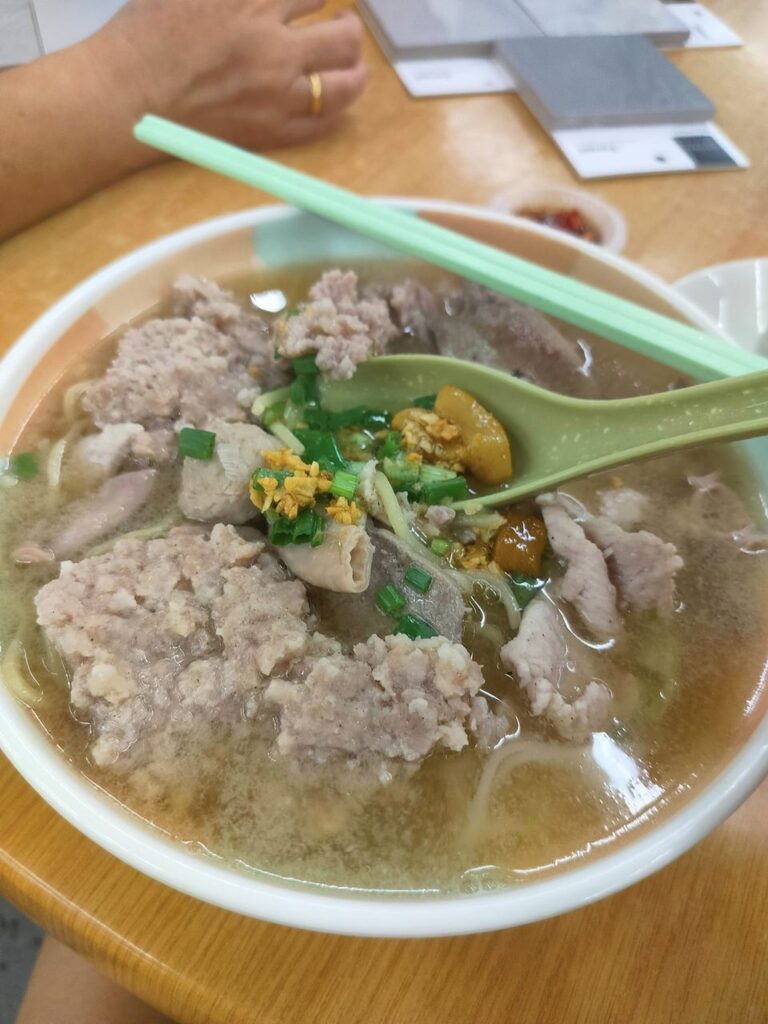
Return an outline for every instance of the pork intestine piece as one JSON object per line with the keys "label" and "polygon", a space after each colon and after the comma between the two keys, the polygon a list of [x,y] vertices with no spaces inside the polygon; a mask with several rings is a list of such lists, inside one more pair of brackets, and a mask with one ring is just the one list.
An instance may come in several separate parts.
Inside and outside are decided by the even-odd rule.
{"label": "pork intestine piece", "polygon": [[280,556],[290,571],[301,580],[320,588],[343,593],[361,593],[369,587],[374,550],[370,538],[363,527],[355,525],[342,525],[329,519],[323,543],[317,547],[306,545],[287,545],[279,549]]}

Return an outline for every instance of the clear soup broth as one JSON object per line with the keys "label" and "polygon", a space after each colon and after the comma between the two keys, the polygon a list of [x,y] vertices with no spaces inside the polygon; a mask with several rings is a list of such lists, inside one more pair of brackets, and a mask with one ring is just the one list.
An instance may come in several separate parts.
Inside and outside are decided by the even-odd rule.
{"label": "clear soup broth", "polygon": [[[31,519],[49,517],[89,486],[64,457],[59,487],[52,489],[45,473],[0,489],[0,630],[5,676],[67,760],[147,826],[242,871],[294,883],[385,894],[467,892],[526,882],[601,855],[681,804],[711,776],[755,725],[765,666],[768,563],[759,537],[767,528],[759,489],[737,449],[721,445],[656,460],[574,482],[563,489],[594,513],[603,494],[627,486],[652,499],[642,527],[675,544],[685,564],[677,576],[675,613],[666,621],[647,614],[625,614],[623,643],[615,652],[589,639],[572,610],[561,602],[572,649],[583,646],[600,655],[597,677],[610,688],[614,703],[610,725],[583,743],[566,743],[535,715],[514,677],[502,665],[498,650],[512,636],[503,606],[480,587],[470,600],[462,640],[482,667],[489,699],[505,708],[511,725],[507,739],[488,754],[470,746],[459,752],[434,751],[418,770],[370,793],[338,780],[327,767],[314,772],[289,772],[274,748],[276,724],[272,714],[232,723],[206,721],[158,768],[156,744],[144,764],[140,739],[128,769],[97,766],[89,755],[92,726],[70,706],[66,666],[36,624],[33,598],[41,586],[57,575],[57,564],[19,565],[11,555],[27,538]],[[605,398],[623,397],[685,384],[676,372],[559,324],[564,338],[577,342],[584,356],[581,371],[563,391]],[[117,339],[111,338],[86,365],[77,366],[47,398],[27,428],[21,448],[41,445],[41,465],[83,415],[63,399],[73,381],[98,376],[112,357]],[[167,528],[177,518],[178,465],[162,466],[152,499],[118,533]],[[301,300],[319,271],[311,267],[278,276],[254,273],[226,283],[247,307],[253,295],[278,286],[289,306]],[[691,515],[692,478],[714,473],[727,489],[709,503],[700,523]],[[321,628],[332,634],[342,629],[333,594],[310,588],[310,602]],[[391,282],[404,276],[403,265],[358,266],[362,281]],[[106,537],[93,550],[108,550],[115,537]]]}

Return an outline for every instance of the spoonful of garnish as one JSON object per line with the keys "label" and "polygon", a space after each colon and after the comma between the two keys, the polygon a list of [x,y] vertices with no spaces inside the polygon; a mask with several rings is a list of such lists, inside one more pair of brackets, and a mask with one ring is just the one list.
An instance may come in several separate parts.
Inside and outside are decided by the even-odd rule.
{"label": "spoonful of garnish", "polygon": [[768,371],[627,399],[605,400],[582,400],[553,393],[496,370],[468,362],[438,356],[402,355],[377,358],[360,364],[351,380],[326,384],[323,390],[323,406],[333,412],[361,405],[395,411],[411,404],[414,395],[436,394],[447,384],[469,393],[501,423],[509,435],[513,470],[509,482],[499,490],[453,504],[457,508],[497,505],[541,493],[574,478],[646,458],[712,442],[737,440],[768,433]]}

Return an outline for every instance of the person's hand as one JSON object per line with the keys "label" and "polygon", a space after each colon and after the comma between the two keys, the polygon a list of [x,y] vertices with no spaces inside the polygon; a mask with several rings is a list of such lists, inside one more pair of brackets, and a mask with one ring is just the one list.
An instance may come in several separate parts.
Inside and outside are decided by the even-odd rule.
{"label": "person's hand", "polygon": [[[365,70],[361,58],[362,28],[358,17],[349,11],[323,21],[294,25],[292,20],[321,9],[325,0],[132,0],[89,42],[94,58],[135,76],[132,85],[137,112],[153,112],[247,147],[261,149],[306,142],[323,133],[364,88]],[[322,87],[322,112],[313,116],[309,73],[319,73]]]}
{"label": "person's hand", "polygon": [[[0,239],[131,173],[165,158],[159,151],[135,142],[131,130],[142,113],[156,113],[254,150],[307,142],[326,131],[363,89],[365,72],[361,59],[362,27],[356,16],[349,12],[315,23],[295,23],[295,19],[323,8],[323,0],[130,0],[102,29],[80,43],[0,74]],[[312,111],[311,73],[320,75],[322,101],[320,113]]]}

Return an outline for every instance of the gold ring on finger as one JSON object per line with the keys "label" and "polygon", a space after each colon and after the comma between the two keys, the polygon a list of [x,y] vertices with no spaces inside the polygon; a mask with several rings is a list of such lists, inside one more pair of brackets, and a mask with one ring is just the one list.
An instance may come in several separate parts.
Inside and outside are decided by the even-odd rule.
{"label": "gold ring on finger", "polygon": [[323,108],[323,88],[321,76],[316,71],[308,75],[311,97],[311,102],[310,111],[313,116],[321,116]]}

